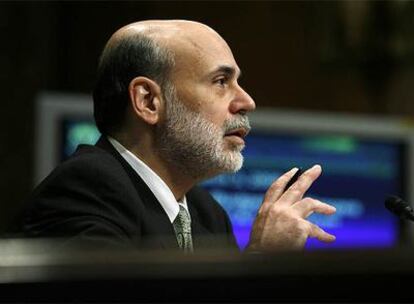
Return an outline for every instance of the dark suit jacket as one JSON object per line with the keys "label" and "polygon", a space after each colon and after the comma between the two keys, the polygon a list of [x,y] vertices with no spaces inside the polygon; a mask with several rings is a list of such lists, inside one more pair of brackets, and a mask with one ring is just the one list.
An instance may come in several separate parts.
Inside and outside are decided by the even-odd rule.
{"label": "dark suit jacket", "polygon": [[[26,236],[35,237],[63,237],[67,240],[91,241],[97,244],[126,244],[140,248],[163,249],[178,248],[172,224],[162,207],[146,184],[106,139],[102,137],[95,146],[83,145],[66,161],[61,164],[36,188],[28,203],[22,224]],[[186,194],[191,217],[194,249],[207,248],[217,248],[218,244],[237,248],[230,221],[224,210],[211,196],[208,192],[198,187],[194,187]]]}

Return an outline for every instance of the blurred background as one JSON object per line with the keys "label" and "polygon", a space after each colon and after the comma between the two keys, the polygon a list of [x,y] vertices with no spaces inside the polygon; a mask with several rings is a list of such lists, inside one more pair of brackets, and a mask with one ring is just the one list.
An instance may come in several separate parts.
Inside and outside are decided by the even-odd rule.
{"label": "blurred background", "polygon": [[93,88],[97,61],[104,44],[114,31],[125,24],[139,20],[155,18],[175,18],[196,20],[207,24],[220,33],[229,44],[243,73],[241,83],[255,100],[258,107],[333,113],[364,114],[403,118],[409,122],[414,115],[414,1],[388,1],[240,1],[150,1],[36,2],[0,2],[0,29],[2,36],[0,51],[0,75],[2,111],[0,123],[0,230],[4,229],[19,210],[33,187],[34,169],[35,102],[41,92],[47,91],[90,94]]}

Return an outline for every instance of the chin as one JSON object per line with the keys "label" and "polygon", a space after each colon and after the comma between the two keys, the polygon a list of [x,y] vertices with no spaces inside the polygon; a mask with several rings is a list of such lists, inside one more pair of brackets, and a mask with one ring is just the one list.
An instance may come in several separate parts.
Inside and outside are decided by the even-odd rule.
{"label": "chin", "polygon": [[241,169],[243,164],[244,159],[242,155],[239,151],[231,151],[233,152],[228,152],[227,155],[222,158],[220,163],[218,167],[219,167],[221,172],[219,173],[235,173]]}
{"label": "chin", "polygon": [[245,148],[245,144],[237,143],[230,142],[225,145],[225,149],[229,152],[227,153],[239,153]]}
{"label": "chin", "polygon": [[200,167],[200,168],[204,167],[205,170],[197,171],[200,175],[201,179],[208,179],[221,174],[230,173],[235,173],[241,169],[243,164],[244,159],[242,154],[238,151],[232,151],[224,152],[217,154],[212,158],[208,161],[205,161]]}

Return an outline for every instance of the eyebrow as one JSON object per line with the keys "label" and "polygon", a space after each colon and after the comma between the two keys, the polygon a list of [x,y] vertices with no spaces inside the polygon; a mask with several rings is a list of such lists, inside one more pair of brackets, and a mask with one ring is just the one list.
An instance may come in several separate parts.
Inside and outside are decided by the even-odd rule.
{"label": "eyebrow", "polygon": [[[210,73],[210,75],[212,75],[220,73],[226,74],[226,76],[230,78],[236,75],[237,71],[234,67],[227,65],[220,65],[219,67]],[[242,73],[240,72],[242,71],[238,71],[238,77],[236,78],[240,78]]]}

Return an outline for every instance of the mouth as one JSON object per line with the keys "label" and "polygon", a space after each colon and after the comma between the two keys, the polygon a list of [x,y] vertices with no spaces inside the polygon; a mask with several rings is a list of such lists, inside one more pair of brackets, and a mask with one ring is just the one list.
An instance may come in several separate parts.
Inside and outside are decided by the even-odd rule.
{"label": "mouth", "polygon": [[250,131],[244,128],[238,128],[236,129],[231,130],[227,132],[226,132],[224,136],[227,137],[235,137],[241,139],[239,140],[243,140],[246,137],[249,132]]}

